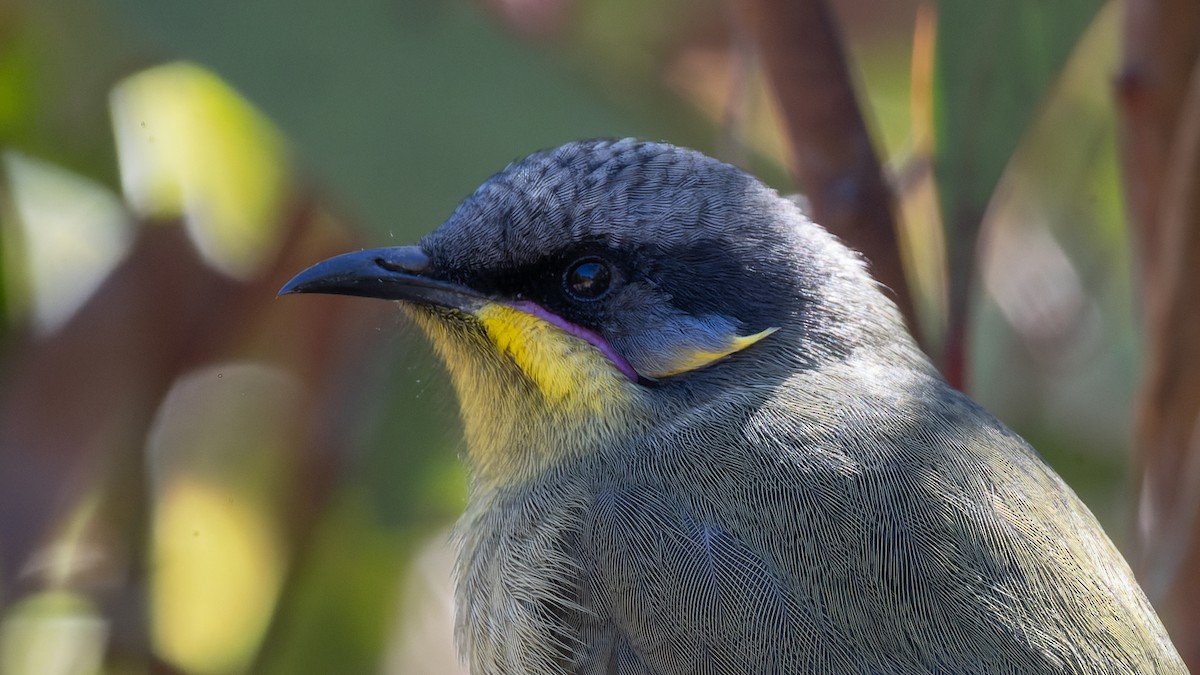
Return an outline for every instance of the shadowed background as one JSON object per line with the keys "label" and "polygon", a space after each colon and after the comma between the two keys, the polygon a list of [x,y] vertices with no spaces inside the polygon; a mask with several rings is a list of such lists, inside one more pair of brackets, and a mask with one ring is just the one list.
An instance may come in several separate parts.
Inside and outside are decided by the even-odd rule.
{"label": "shadowed background", "polygon": [[288,277],[316,260],[351,249],[414,242],[493,172],[526,153],[577,138],[630,135],[688,145],[744,167],[784,192],[805,191],[818,220],[865,254],[942,370],[1033,443],[1085,500],[1127,554],[1192,668],[1200,665],[1195,526],[1200,500],[1195,425],[1200,404],[1200,198],[1200,11],[1191,2],[916,2],[737,0],[384,0],[167,3],[150,0],[1,0],[0,16],[0,673],[447,673],[457,666],[450,635],[448,529],[466,500],[455,404],[428,346],[388,303],[325,297],[274,299]]}

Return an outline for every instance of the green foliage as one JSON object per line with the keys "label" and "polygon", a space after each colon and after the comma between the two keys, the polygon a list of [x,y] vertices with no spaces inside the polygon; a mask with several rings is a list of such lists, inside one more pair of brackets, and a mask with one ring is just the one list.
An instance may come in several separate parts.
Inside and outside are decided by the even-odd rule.
{"label": "green foliage", "polygon": [[952,269],[951,284],[968,284],[976,232],[999,179],[1034,115],[1084,29],[1104,3],[1099,0],[1016,0],[1012,2],[981,3],[970,0],[944,0],[938,3],[938,32],[935,62],[934,108],[936,143],[935,168]]}

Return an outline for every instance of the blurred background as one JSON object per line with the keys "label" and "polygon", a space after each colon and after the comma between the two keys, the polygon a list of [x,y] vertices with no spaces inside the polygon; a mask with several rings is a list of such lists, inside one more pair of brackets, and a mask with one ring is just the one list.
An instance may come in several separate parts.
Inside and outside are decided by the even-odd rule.
{"label": "blurred background", "polygon": [[1033,443],[1093,510],[1133,564],[1193,668],[1200,666],[1200,585],[1194,538],[1200,501],[1197,438],[1200,256],[1200,10],[1195,2],[814,0],[254,0],[0,0],[0,673],[455,673],[447,534],[466,499],[456,403],[428,346],[391,304],[350,298],[275,298],[281,284],[313,261],[355,248],[410,243],[437,225],[481,182],[517,157],[576,138],[636,136],[690,146],[747,168],[783,192],[805,191],[819,221],[865,252],[943,372]]}

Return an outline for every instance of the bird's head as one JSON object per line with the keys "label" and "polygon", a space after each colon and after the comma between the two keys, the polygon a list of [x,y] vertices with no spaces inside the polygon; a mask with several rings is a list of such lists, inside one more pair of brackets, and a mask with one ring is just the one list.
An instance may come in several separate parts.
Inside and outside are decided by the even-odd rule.
{"label": "bird's head", "polygon": [[478,478],[504,483],[530,478],[567,458],[711,399],[768,388],[793,373],[843,359],[860,348],[909,342],[895,309],[876,288],[856,256],[808,219],[799,207],[740,170],[696,152],[664,144],[623,140],[576,142],[517,161],[486,182],[418,245],[357,251],[328,259],[297,275],[280,293],[332,293],[401,300],[446,362],[461,404],[470,453]]}

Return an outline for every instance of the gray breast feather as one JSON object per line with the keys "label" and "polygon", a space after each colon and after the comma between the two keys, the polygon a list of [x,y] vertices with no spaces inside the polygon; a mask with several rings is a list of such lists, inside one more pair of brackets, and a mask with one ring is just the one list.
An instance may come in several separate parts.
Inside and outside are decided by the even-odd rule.
{"label": "gray breast feather", "polygon": [[654,673],[734,672],[752,660],[771,673],[774,654],[752,654],[763,644],[781,645],[783,639],[812,639],[817,637],[796,618],[798,610],[784,580],[747,546],[716,525],[670,509],[652,493],[637,494],[612,490],[600,495],[590,527],[590,540],[605,543],[595,549],[592,585],[613,623],[624,628],[623,636]]}

